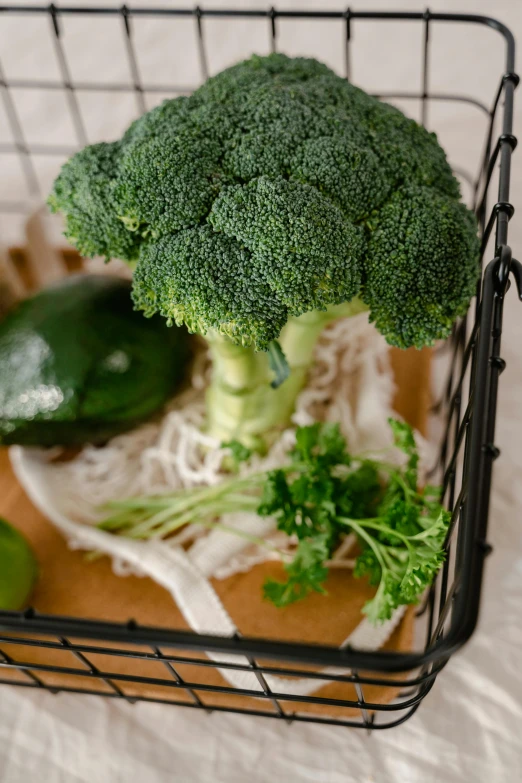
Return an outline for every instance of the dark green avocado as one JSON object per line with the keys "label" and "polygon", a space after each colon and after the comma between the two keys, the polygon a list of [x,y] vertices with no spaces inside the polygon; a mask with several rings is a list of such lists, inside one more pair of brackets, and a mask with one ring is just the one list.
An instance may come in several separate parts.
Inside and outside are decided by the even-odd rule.
{"label": "dark green avocado", "polygon": [[99,443],[142,422],[162,406],[185,378],[190,354],[190,337],[184,327],[167,327],[162,317],[147,318],[132,309],[130,282],[108,276],[74,275],[22,302],[0,324],[0,443],[36,446],[80,445],[86,442]]}

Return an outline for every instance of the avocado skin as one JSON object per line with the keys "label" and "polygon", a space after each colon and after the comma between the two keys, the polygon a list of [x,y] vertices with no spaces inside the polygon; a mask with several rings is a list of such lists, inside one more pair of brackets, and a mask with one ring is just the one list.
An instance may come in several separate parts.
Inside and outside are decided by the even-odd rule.
{"label": "avocado skin", "polygon": [[48,446],[77,446],[87,442],[100,443],[143,422],[164,405],[185,378],[190,355],[190,336],[184,327],[168,326],[161,316],[147,318],[132,309],[130,282],[104,275],[72,275],[57,285],[44,290],[20,303],[0,324],[0,445]]}

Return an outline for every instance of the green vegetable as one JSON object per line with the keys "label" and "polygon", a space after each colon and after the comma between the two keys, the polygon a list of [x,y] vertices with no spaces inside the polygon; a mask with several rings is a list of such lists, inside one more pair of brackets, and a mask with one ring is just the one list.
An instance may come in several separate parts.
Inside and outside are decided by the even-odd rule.
{"label": "green vegetable", "polygon": [[[220,528],[244,535],[241,531],[223,527],[217,520],[225,513],[249,511],[276,518],[278,529],[295,538],[297,545],[291,561],[285,564],[286,577],[284,581],[268,580],[264,587],[264,596],[277,606],[285,606],[313,592],[326,593],[324,583],[328,573],[327,564],[345,534],[355,533],[361,549],[354,572],[357,577],[367,576],[371,584],[377,587],[376,594],[362,609],[374,624],[386,620],[399,605],[414,603],[432,580],[445,559],[444,546],[450,515],[439,503],[440,490],[433,487],[418,488],[418,456],[412,430],[407,424],[390,419],[396,448],[404,453],[407,461],[402,465],[351,455],[337,424],[317,424],[297,429],[295,446],[289,454],[289,463],[280,469],[231,479],[215,487],[207,487],[148,498],[135,498],[109,503],[113,514],[99,525],[104,529],[135,538],[166,537],[188,523]],[[229,445],[236,462],[250,457],[237,442]]]}
{"label": "green vegetable", "polygon": [[285,566],[287,577],[286,581],[266,580],[264,587],[264,596],[278,607],[286,606],[304,597],[313,591],[327,595],[327,590],[322,586],[328,575],[328,570],[324,564],[330,556],[329,533],[324,533],[311,538],[301,539],[298,543],[295,555],[290,563]]}
{"label": "green vegetable", "polygon": [[25,606],[32,591],[37,575],[37,564],[31,549],[22,534],[0,517],[0,610],[19,610]]}
{"label": "green vegetable", "polygon": [[[476,221],[459,200],[459,188],[436,137],[392,107],[367,95],[317,61],[274,54],[247,60],[211,78],[191,96],[165,102],[133,123],[120,141],[92,145],[73,157],[63,168],[48,202],[53,210],[65,213],[67,238],[84,254],[123,258],[135,265],[132,299],[147,316],[157,313],[208,338],[215,367],[207,401],[207,430],[220,441],[240,440],[247,447],[262,450],[290,420],[295,400],[304,383],[318,337],[328,322],[366,310],[390,344],[402,347],[428,345],[450,333],[453,320],[466,311],[479,274]],[[282,353],[291,374],[281,385],[285,372]]]}
{"label": "green vegetable", "polygon": [[271,388],[278,388],[288,377],[290,373],[290,369],[288,363],[279,343],[276,339],[269,343],[268,352],[270,369],[274,372],[274,378],[271,383]]}
{"label": "green vegetable", "polygon": [[106,276],[77,275],[24,301],[0,323],[0,443],[45,446],[78,444],[103,441],[134,426],[148,417],[163,405],[183,379],[189,354],[189,336],[184,329],[167,329],[160,317],[148,321],[132,310],[129,282]]}

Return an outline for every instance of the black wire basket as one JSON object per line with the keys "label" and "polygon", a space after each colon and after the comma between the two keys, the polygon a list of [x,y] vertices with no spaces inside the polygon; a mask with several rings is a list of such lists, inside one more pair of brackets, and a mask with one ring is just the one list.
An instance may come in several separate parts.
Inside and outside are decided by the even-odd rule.
{"label": "black wire basket", "polygon": [[[139,58],[133,41],[136,27],[146,17],[195,20],[197,55],[203,77],[208,76],[207,19],[225,18],[231,26],[240,18],[266,26],[270,49],[276,51],[280,24],[303,20],[334,23],[342,37],[347,79],[358,23],[416,23],[422,42],[418,92],[381,93],[378,97],[420,101],[421,121],[426,125],[429,107],[435,102],[464,103],[487,115],[487,130],[477,176],[458,171],[470,183],[482,238],[482,257],[494,237],[493,258],[485,265],[473,316],[457,322],[447,346],[451,354],[447,381],[437,406],[444,422],[437,467],[443,477],[444,501],[452,516],[445,563],[418,613],[426,626],[423,649],[412,652],[366,651],[243,637],[228,638],[139,625],[134,621],[114,623],[40,614],[35,611],[0,612],[0,669],[18,670],[20,686],[103,695],[115,698],[161,702],[200,709],[373,729],[388,728],[402,723],[414,713],[450,657],[471,637],[477,622],[484,562],[488,553],[487,528],[492,465],[500,453],[494,443],[498,379],[505,365],[500,353],[504,298],[513,277],[522,296],[522,265],[513,259],[508,243],[508,224],[514,210],[509,198],[511,154],[517,144],[512,132],[514,91],[519,81],[514,71],[515,42],[509,29],[492,18],[463,14],[350,11],[247,10],[102,7],[0,6],[0,26],[8,15],[47,18],[61,77],[57,82],[34,79],[7,80],[0,62],[0,93],[14,143],[0,145],[0,153],[18,156],[29,194],[37,197],[39,188],[35,165],[38,156],[68,154],[74,150],[61,145],[27,144],[25,130],[12,95],[16,88],[58,90],[65,94],[79,146],[88,140],[78,98],[80,91],[134,93],[140,114],[146,109],[145,97],[152,92],[183,93],[188,89],[173,85],[147,85],[141,81]],[[430,42],[432,29],[461,25],[480,25],[504,37],[505,59],[491,107],[467,96],[430,90]],[[120,20],[132,83],[73,82],[64,44],[64,19],[86,15]],[[267,674],[352,684],[354,697],[347,699],[279,693],[269,687]],[[256,690],[198,682],[197,673],[208,668],[249,672],[256,678]],[[65,665],[47,665],[30,661],[34,647],[62,652]],[[151,661],[166,667],[167,679],[132,673],[133,662]],[[373,704],[365,693],[372,684],[389,690],[394,699]],[[165,697],[150,698],[128,688],[137,685],[162,685]],[[24,203],[0,202],[0,211],[8,213],[25,209]],[[493,206],[489,189],[498,166],[498,194]],[[235,697],[234,706],[216,704],[215,693]],[[131,673],[120,674],[115,660],[125,658]],[[59,683],[60,679],[75,675],[79,687]],[[219,665],[204,654],[224,655]],[[324,716],[324,706],[334,708],[332,717]],[[186,664],[194,674],[181,674]],[[94,665],[101,655],[106,664]],[[0,682],[12,683],[0,674]],[[47,674],[54,674],[51,686]]]}

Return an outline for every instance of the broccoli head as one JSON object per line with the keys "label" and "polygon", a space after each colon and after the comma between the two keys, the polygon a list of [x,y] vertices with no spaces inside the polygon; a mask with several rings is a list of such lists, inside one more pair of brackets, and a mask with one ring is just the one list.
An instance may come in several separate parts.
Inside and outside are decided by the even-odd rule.
{"label": "broccoli head", "polygon": [[427,345],[448,334],[453,319],[466,311],[479,274],[477,229],[472,214],[461,204],[459,188],[436,137],[396,109],[366,94],[315,60],[274,55],[249,59],[211,78],[191,96],[169,100],[134,122],[119,142],[89,146],[66,163],[55,183],[49,206],[65,214],[67,238],[84,254],[138,260],[132,289],[135,306],[149,314],[156,312],[199,333],[218,332],[240,345],[266,350],[290,317],[360,298],[370,310],[370,317],[389,342],[402,347]]}

